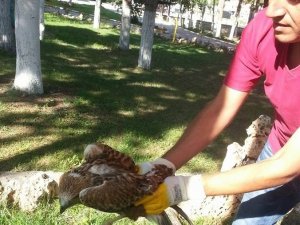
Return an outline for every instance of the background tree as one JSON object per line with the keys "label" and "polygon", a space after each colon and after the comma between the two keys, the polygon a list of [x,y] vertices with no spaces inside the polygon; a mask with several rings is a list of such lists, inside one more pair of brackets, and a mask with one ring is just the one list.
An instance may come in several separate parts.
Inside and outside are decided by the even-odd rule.
{"label": "background tree", "polygon": [[93,24],[93,28],[98,29],[99,29],[100,25],[100,21],[101,5],[101,0],[96,0],[95,3],[94,18]]}
{"label": "background tree", "polygon": [[258,10],[260,5],[261,5],[260,0],[252,0],[251,3],[249,16],[248,23],[249,23],[252,18],[253,18],[255,14]]}
{"label": "background tree", "polygon": [[215,12],[216,0],[212,0],[212,7],[210,9],[212,12],[212,20],[211,27],[211,31],[214,32],[215,22]]}
{"label": "background tree", "polygon": [[14,0],[0,0],[0,48],[15,54],[16,46],[15,42],[14,21]]}
{"label": "background tree", "polygon": [[156,11],[158,4],[158,0],[145,0],[145,8],[144,12],[142,28],[141,41],[139,55],[138,63],[138,67],[140,67],[144,69],[150,69],[151,65],[152,50],[153,44],[155,20],[156,15]]}
{"label": "background tree", "polygon": [[182,16],[183,16],[183,13],[185,13],[186,9],[187,11],[190,6],[190,0],[180,0],[180,11],[179,9],[180,13],[179,17],[180,23],[180,24],[183,28],[184,26],[184,20]]}
{"label": "background tree", "polygon": [[15,21],[16,43],[16,51],[17,55],[16,60],[16,73],[13,88],[19,90],[28,94],[43,94],[43,86],[41,72],[40,51],[39,28],[39,12],[40,0],[16,0],[15,9]]}
{"label": "background tree", "polygon": [[216,22],[215,35],[213,36],[218,37],[222,36],[221,35],[222,22],[223,18],[223,14],[225,2],[225,0],[219,0],[217,10]]}
{"label": "background tree", "polygon": [[40,8],[39,15],[39,28],[40,40],[43,40],[45,28],[44,21],[44,14],[45,0],[40,0],[40,6],[39,10]]}
{"label": "background tree", "polygon": [[122,0],[122,14],[120,31],[119,46],[119,48],[123,50],[128,50],[129,48],[130,40],[130,36],[131,18],[131,0]]}
{"label": "background tree", "polygon": [[140,67],[144,69],[150,69],[151,65],[152,53],[154,31],[155,23],[156,11],[159,3],[162,4],[171,4],[172,2],[168,0],[167,1],[151,0],[136,0],[135,2],[138,4],[144,3],[144,11],[142,28],[141,41],[139,55],[138,63],[138,67]]}
{"label": "background tree", "polygon": [[233,40],[234,35],[237,27],[238,25],[238,20],[240,13],[243,0],[239,0],[238,3],[237,7],[234,14],[231,19],[231,28],[230,33],[228,38],[229,40]]}
{"label": "background tree", "polygon": [[199,29],[202,31],[200,32],[204,31],[202,29],[203,20],[206,9],[208,5],[208,1],[206,0],[194,0],[200,12],[201,12],[200,15],[199,22],[200,20]]}
{"label": "background tree", "polygon": [[190,28],[191,27],[192,29],[193,25],[193,19],[194,9],[197,3],[197,1],[195,0],[190,0],[189,4],[189,8],[188,9],[190,13],[188,14],[190,14],[189,25],[188,27]]}

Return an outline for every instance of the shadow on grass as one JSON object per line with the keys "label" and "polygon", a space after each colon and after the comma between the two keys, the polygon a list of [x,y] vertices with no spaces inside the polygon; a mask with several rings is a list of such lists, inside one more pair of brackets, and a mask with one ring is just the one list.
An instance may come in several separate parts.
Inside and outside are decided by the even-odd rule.
{"label": "shadow on grass", "polygon": [[[150,157],[157,157],[159,153],[153,150],[144,148],[167,148],[175,142],[182,130],[203,106],[216,95],[228,66],[231,56],[202,49],[197,47],[184,45],[175,45],[160,39],[155,39],[155,46],[153,50],[152,71],[146,71],[136,68],[138,56],[139,35],[131,35],[131,50],[125,52],[118,49],[118,31],[111,29],[101,29],[100,33],[87,28],[79,28],[71,26],[63,26],[47,25],[46,29],[47,35],[41,46],[42,67],[45,95],[36,97],[12,95],[4,92],[0,97],[3,107],[0,117],[2,127],[19,126],[30,127],[32,131],[24,135],[15,134],[9,137],[0,137],[4,149],[16,142],[21,142],[27,139],[33,139],[37,136],[44,137],[54,134],[59,137],[50,143],[39,146],[34,144],[26,151],[0,157],[0,170],[10,170],[19,165],[34,163],[37,158],[58,153],[63,154],[62,158],[75,153],[80,154],[86,144],[101,140],[108,140],[113,139],[118,143],[121,150],[130,154],[136,159],[144,160]],[[209,147],[210,151],[205,151],[206,156],[214,160],[222,160],[225,154],[226,145],[234,141],[242,142],[246,135],[245,130],[253,120],[263,113],[269,114],[271,109],[259,92],[250,96],[249,100],[243,108],[234,123]],[[0,51],[0,66],[4,68],[4,72],[0,72],[0,83],[8,83],[7,77],[10,73],[12,81],[14,70],[14,58]],[[11,104],[21,107],[25,104],[30,108],[37,109],[27,112],[10,110]],[[192,172],[203,170],[203,166],[199,165]],[[54,163],[50,168],[58,168]],[[168,132],[173,134],[168,138]],[[156,141],[161,143],[155,145]]]}

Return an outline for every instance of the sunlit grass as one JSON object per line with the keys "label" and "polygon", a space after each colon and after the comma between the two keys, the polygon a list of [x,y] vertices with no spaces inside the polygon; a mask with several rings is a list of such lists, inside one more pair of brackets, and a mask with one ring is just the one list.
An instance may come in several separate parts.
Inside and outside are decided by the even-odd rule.
{"label": "sunlit grass", "polygon": [[[70,9],[78,11],[88,15],[93,15],[95,6],[93,5],[89,5],[79,4],[73,3],[70,7],[67,2],[55,0],[46,0],[45,3],[52,6],[65,7],[67,10]],[[102,7],[101,8],[101,19],[111,19],[118,20],[118,22],[121,18],[121,15],[117,13],[110,11]]]}

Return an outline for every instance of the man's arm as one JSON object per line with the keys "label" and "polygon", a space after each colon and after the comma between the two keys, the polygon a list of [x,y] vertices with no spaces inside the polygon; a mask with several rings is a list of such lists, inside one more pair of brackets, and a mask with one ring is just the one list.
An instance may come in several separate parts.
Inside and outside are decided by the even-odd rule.
{"label": "man's arm", "polygon": [[299,176],[300,174],[300,127],[297,130],[281,150],[272,157],[266,160],[261,161],[257,163],[237,168],[222,173],[218,173],[211,175],[203,175],[203,184],[206,195],[234,194],[239,193],[243,193],[276,186],[284,184]]}
{"label": "man's arm", "polygon": [[235,90],[223,85],[220,90],[218,94],[196,117],[191,123],[178,141],[163,157],[173,163],[177,169],[179,168],[188,161],[194,156],[201,151],[213,140],[217,137],[220,133],[232,120],[240,108],[247,97],[248,93]]}
{"label": "man's arm", "polygon": [[207,196],[223,195],[243,193],[277,186],[287,183],[296,178],[300,179],[300,127],[298,129],[282,149],[270,158],[253,164],[235,168],[225,172],[219,172],[211,175],[209,174],[201,174],[189,176],[171,176],[166,178],[163,184],[159,186],[158,190],[151,195],[143,198],[136,203],[136,205],[143,205],[145,210],[148,214],[157,214],[161,212],[169,206],[175,205],[183,201],[189,200],[193,200],[201,202]]}

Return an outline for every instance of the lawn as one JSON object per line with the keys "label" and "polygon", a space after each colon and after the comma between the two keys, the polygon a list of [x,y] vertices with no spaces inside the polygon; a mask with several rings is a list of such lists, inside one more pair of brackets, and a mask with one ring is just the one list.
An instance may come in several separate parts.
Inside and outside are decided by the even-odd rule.
{"label": "lawn", "polygon": [[[167,40],[155,38],[153,53],[152,68],[149,72],[137,68],[140,38],[139,34],[132,34],[130,51],[122,51],[118,49],[119,30],[103,24],[101,30],[94,30],[88,22],[67,19],[46,13],[46,25],[45,38],[41,43],[42,70],[45,94],[41,96],[27,96],[11,91],[15,70],[15,57],[0,50],[0,171],[48,170],[65,171],[81,161],[84,147],[90,143],[101,141],[133,157],[136,162],[152,160],[164,153],[175,143],[187,125],[202,107],[215,96],[222,82],[232,56],[224,53],[219,53],[192,45],[173,44]],[[246,136],[245,128],[261,114],[273,114],[259,87],[251,96],[235,120],[220,136],[214,143],[208,146],[206,150],[183,167],[179,172],[212,172],[218,170],[226,152],[226,146],[234,141],[242,144]],[[0,207],[0,224],[18,225],[29,224],[34,225],[99,224],[111,215],[78,206],[74,207],[60,216],[58,202],[53,203],[42,205],[35,213],[24,213],[17,210]],[[131,224],[126,219],[116,224]]]}
{"label": "lawn", "polygon": [[[62,7],[67,8],[65,9],[70,9],[81,12],[85,15],[93,15],[94,13],[94,5],[90,5],[80,4],[73,3],[70,7],[66,1],[50,0],[46,0],[45,3],[47,5]],[[121,15],[117,13],[111,11],[101,6],[101,19],[108,20],[108,19],[110,20],[111,19],[120,21],[121,19]]]}

